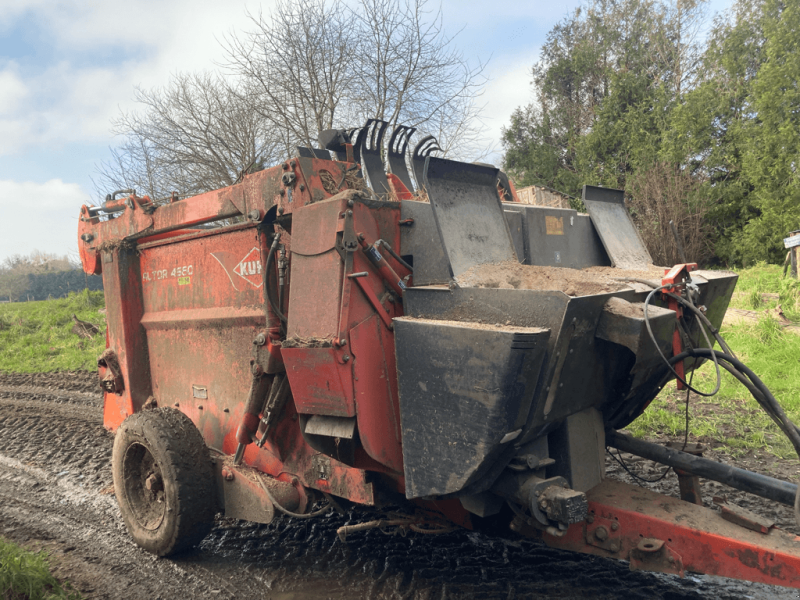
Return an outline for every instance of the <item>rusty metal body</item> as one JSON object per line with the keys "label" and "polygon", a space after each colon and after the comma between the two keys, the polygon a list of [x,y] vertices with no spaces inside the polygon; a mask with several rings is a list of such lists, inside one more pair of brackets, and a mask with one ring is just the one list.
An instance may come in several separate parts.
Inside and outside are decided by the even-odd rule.
{"label": "rusty metal body", "polygon": [[[640,567],[679,573],[686,568],[737,576],[734,568],[714,569],[691,559],[677,537],[707,535],[698,528],[663,542],[673,524],[637,505],[618,509],[636,513],[657,549],[631,547],[637,524],[626,525],[617,546],[599,545],[586,531],[588,518],[617,519],[612,499],[638,493],[603,484],[605,430],[623,427],[638,416],[671,377],[648,338],[639,307],[650,289],[631,284],[617,292],[573,297],[558,291],[459,287],[451,278],[475,264],[516,259],[528,265],[603,266],[611,262],[589,218],[571,211],[500,202],[497,169],[433,158],[431,141],[411,159],[418,187],[425,187],[432,202],[393,201],[348,187],[348,174],[360,168],[352,158],[369,154],[368,175],[409,197],[411,181],[393,149],[390,178],[379,177],[374,149],[384,135],[382,128],[368,146],[352,148],[344,132],[327,148],[344,161],[321,159],[316,151],[248,176],[231,187],[159,206],[134,194],[99,209],[81,208],[78,243],[85,271],[103,275],[107,307],[107,349],[98,365],[105,396],[104,425],[113,431],[130,415],[153,405],[178,408],[193,421],[214,456],[220,505],[229,516],[269,523],[276,508],[302,514],[321,493],[372,506],[405,500],[466,528],[511,506],[518,514],[512,528],[538,533],[553,545],[629,559]],[[695,271],[692,276],[711,322],[718,328],[736,283],[734,274]],[[673,350],[676,313],[661,302],[649,309],[657,343],[668,356]],[[800,586],[800,566],[793,566],[768,579],[746,570],[747,578]],[[748,537],[737,552],[749,560],[755,544]]]}

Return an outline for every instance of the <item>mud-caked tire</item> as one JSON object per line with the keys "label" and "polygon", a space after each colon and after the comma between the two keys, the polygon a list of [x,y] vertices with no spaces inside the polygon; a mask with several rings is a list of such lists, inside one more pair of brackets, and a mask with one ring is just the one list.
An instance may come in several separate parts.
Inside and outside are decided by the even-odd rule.
{"label": "mud-caked tire", "polygon": [[134,541],[144,549],[159,556],[166,556],[186,550],[201,541],[211,528],[216,510],[213,469],[208,449],[199,431],[188,417],[179,411],[171,408],[160,408],[136,413],[128,417],[119,428],[114,441],[112,459],[114,488],[123,519]]}

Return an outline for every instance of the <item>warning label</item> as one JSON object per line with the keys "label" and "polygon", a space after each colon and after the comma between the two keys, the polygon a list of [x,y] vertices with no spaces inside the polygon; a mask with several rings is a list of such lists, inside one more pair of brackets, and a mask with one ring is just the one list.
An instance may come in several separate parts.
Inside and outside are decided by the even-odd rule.
{"label": "warning label", "polygon": [[546,232],[547,235],[564,235],[563,217],[545,216]]}

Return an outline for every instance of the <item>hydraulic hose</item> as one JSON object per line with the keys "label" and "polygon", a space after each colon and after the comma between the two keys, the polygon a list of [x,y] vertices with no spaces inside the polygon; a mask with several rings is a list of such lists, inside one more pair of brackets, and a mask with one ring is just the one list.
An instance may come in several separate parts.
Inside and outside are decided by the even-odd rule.
{"label": "hydraulic hose", "polygon": [[[686,350],[670,359],[670,366],[690,356],[706,357],[710,356],[724,364],[728,363],[738,374],[734,373],[729,369],[740,382],[744,383],[743,378],[749,380],[750,384],[744,384],[752,394],[755,389],[759,394],[753,394],[754,398],[765,410],[789,439],[800,457],[800,430],[788,417],[772,393],[754,372],[736,358],[710,348]],[[798,485],[793,507],[796,522],[800,526],[800,487]]]}
{"label": "hydraulic hose", "polygon": [[[703,397],[710,397],[716,395],[720,389],[721,383],[721,375],[720,368],[715,355],[711,355],[715,365],[716,375],[716,384],[712,392],[703,392],[693,387],[682,377],[678,373],[673,366],[673,364],[664,354],[659,346],[651,327],[648,312],[649,305],[654,295],[660,291],[673,287],[673,284],[669,284],[660,286],[652,290],[648,295],[644,304],[644,318],[646,327],[649,335],[658,353],[675,377],[690,390]],[[702,325],[701,330],[709,346],[713,346],[712,345]]]}
{"label": "hydraulic hose", "polygon": [[[689,349],[674,356],[670,359],[666,359],[653,334],[649,319],[648,306],[657,292],[673,289],[674,284],[655,286],[653,282],[638,279],[634,280],[654,287],[646,299],[644,305],[644,318],[648,333],[659,354],[677,379],[683,383],[689,390],[705,397],[713,396],[719,391],[721,383],[720,366],[729,372],[748,389],[754,398],[791,442],[796,452],[800,457],[800,429],[788,417],[772,393],[754,372],[738,359],[714,326],[702,311],[690,301],[677,294],[665,291],[665,295],[679,303],[697,317],[701,323],[700,328],[708,347]],[[673,366],[689,357],[712,359],[715,365],[717,381],[714,390],[710,393],[701,392],[694,388],[679,375]],[[797,486],[793,505],[796,523],[800,526],[800,486]],[[707,327],[725,352],[715,351],[706,331]]]}

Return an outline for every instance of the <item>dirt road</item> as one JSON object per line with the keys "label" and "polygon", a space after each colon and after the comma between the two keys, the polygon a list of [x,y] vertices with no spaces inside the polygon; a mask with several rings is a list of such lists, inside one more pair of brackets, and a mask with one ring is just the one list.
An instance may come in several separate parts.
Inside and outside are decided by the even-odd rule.
{"label": "dirt road", "polygon": [[[290,600],[301,599],[424,599],[603,598],[682,599],[797,598],[795,591],[693,575],[684,579],[629,571],[627,563],[559,552],[530,541],[492,537],[464,531],[441,535],[386,536],[378,530],[354,535],[343,545],[334,533],[339,526],[374,518],[374,514],[357,511],[345,516],[335,514],[312,521],[295,522],[280,518],[268,526],[221,519],[196,551],[176,559],[158,559],[140,550],[128,539],[113,494],[110,464],[112,436],[101,427],[101,400],[93,376],[82,372],[33,375],[0,374],[0,535],[13,541],[47,549],[54,557],[58,576],[70,579],[87,598],[142,599],[221,598]],[[638,462],[633,468],[647,469]]]}

